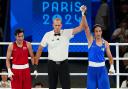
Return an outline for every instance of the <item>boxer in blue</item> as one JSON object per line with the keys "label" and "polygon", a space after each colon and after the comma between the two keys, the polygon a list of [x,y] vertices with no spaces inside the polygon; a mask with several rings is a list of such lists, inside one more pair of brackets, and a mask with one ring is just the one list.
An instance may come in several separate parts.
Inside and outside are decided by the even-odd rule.
{"label": "boxer in blue", "polygon": [[87,89],[110,89],[109,79],[106,67],[105,66],[105,59],[104,57],[105,51],[109,59],[110,67],[109,72],[112,73],[110,74],[115,73],[113,62],[113,58],[110,50],[109,43],[105,40],[102,38],[102,33],[103,27],[99,24],[94,25],[92,30],[94,33],[94,37],[91,33],[86,19],[86,15],[83,14],[85,13],[87,9],[86,6],[81,6],[80,10],[82,11],[82,15],[84,15],[84,22],[83,26],[85,30],[86,35],[88,42],[88,60],[89,66],[88,66],[87,83]]}

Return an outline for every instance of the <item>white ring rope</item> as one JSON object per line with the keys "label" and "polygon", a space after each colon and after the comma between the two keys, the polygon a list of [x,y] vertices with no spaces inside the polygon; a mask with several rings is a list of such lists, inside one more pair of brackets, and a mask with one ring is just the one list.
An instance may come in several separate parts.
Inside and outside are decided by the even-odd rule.
{"label": "white ring rope", "polygon": [[[48,88],[31,88],[34,89],[50,89]],[[86,88],[70,88],[73,89],[88,89]],[[120,89],[128,89],[128,88],[117,88]],[[6,89],[12,89],[10,88],[3,88]],[[112,89],[118,89],[116,88],[109,88]],[[63,89],[61,88],[56,88],[59,89]],[[0,89],[4,89],[2,88],[0,88]]]}
{"label": "white ring rope", "polygon": [[[83,76],[87,75],[87,73],[70,73],[71,76]],[[108,75],[112,76],[116,75],[123,76],[127,76],[128,74],[128,73],[116,73],[112,74],[108,73]],[[38,73],[38,76],[47,76],[49,74],[47,73]],[[8,73],[0,73],[0,75],[8,75]],[[36,75],[33,73],[31,73],[31,75]]]}
{"label": "white ring rope", "polygon": [[[128,43],[108,43],[113,46],[118,45],[122,46],[127,45],[128,45]],[[82,45],[80,46],[84,45],[82,46],[87,45],[88,45],[88,43],[69,43],[69,45]],[[0,42],[0,45],[7,45],[13,42]],[[41,43],[30,43],[33,45],[39,45]]]}
{"label": "white ring rope", "polygon": [[[68,57],[68,60],[87,60],[89,58],[87,57]],[[128,58],[126,57],[122,57],[118,58],[118,60],[128,60]],[[47,57],[40,57],[41,61],[43,58],[43,60],[47,60],[49,58]],[[0,59],[6,59],[6,57],[0,57]],[[117,60],[117,58],[112,58],[115,60]],[[108,60],[108,58],[104,58],[107,60]],[[29,56],[28,59],[31,59]],[[12,57],[11,58],[12,60]]]}

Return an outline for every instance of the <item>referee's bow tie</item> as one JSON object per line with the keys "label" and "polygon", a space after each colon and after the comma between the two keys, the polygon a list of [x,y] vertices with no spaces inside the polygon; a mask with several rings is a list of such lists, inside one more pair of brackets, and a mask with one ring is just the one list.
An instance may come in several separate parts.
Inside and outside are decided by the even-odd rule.
{"label": "referee's bow tie", "polygon": [[55,33],[54,36],[60,36],[62,34],[58,33]]}

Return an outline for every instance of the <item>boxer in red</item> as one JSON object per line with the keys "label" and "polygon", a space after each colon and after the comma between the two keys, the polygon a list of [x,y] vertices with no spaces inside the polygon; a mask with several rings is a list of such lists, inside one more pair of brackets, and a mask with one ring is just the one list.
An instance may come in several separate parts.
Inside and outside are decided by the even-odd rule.
{"label": "boxer in red", "polygon": [[[11,83],[12,89],[31,89],[32,85],[31,87],[31,78],[29,66],[28,56],[30,55],[33,66],[34,64],[34,56],[31,44],[30,43],[30,42],[25,41],[24,38],[24,31],[22,29],[18,29],[15,31],[15,35],[16,41],[10,44],[9,44],[7,52],[6,64],[8,71],[8,77],[11,79]],[[11,64],[10,62],[11,56],[12,58],[12,62]],[[11,69],[11,65],[12,63],[12,68]]]}

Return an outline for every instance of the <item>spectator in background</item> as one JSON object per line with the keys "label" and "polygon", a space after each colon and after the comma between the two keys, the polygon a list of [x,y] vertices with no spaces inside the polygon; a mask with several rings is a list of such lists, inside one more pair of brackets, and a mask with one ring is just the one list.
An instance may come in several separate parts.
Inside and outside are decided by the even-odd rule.
{"label": "spectator in background", "polygon": [[[112,36],[112,40],[120,43],[128,43],[128,25],[127,21],[122,21],[119,26],[119,28],[118,28],[113,32]],[[124,54],[128,49],[128,47],[126,46],[120,46],[120,56],[122,57]]]}
{"label": "spectator in background", "polygon": [[34,88],[43,88],[45,86],[40,82],[34,84]]}
{"label": "spectator in background", "polygon": [[95,24],[99,24],[104,27],[103,32],[103,38],[107,40],[108,42],[110,40],[109,31],[109,7],[107,3],[107,0],[101,0],[101,5],[98,10],[95,20]]}
{"label": "spectator in background", "polygon": [[127,16],[128,18],[128,1],[126,0],[123,1],[119,3],[121,4],[120,7],[119,20],[120,21],[126,18]]}
{"label": "spectator in background", "polygon": [[[128,76],[126,76],[125,80],[122,82],[121,87],[122,88],[128,88]],[[128,69],[126,69],[126,73],[128,73]]]}
{"label": "spectator in background", "polygon": [[[125,70],[128,70],[128,59],[127,60],[123,60],[123,65],[124,63]],[[128,58],[128,53],[128,52],[126,52],[123,57],[126,58]],[[128,72],[128,71],[124,71],[127,72]]]}
{"label": "spectator in background", "polygon": [[[1,79],[2,79],[0,82],[0,88],[10,88],[11,86],[11,84],[10,79],[9,81],[7,75],[1,75]],[[8,72],[4,69],[3,68],[2,73],[6,73]]]}
{"label": "spectator in background", "polygon": [[124,42],[124,38],[123,40],[125,32],[126,31],[128,30],[128,25],[126,21],[122,21],[117,29],[113,32],[112,36],[112,40],[115,40],[115,38],[117,42]]}
{"label": "spectator in background", "polygon": [[121,85],[121,88],[128,88],[128,75],[126,79],[126,80],[123,81]]}
{"label": "spectator in background", "polygon": [[[120,69],[120,73],[128,73],[128,56],[128,52],[126,52],[123,57],[126,58],[127,58],[127,60],[120,60],[120,66],[119,64]],[[126,79],[126,77],[128,82],[128,78],[126,76],[121,76],[120,79],[120,84],[121,82],[123,85],[124,87],[124,82],[123,84],[122,82]]]}

